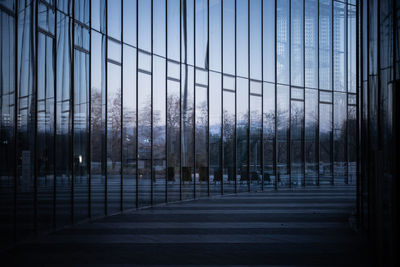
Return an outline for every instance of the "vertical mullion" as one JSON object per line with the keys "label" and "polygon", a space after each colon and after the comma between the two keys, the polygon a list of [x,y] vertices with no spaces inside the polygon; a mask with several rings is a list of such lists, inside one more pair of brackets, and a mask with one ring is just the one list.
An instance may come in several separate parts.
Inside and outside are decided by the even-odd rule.
{"label": "vertical mullion", "polygon": [[345,7],[345,20],[344,18],[345,24],[345,73],[344,82],[346,93],[346,105],[345,134],[345,143],[344,150],[346,166],[346,173],[345,184],[349,183],[349,171],[348,150],[348,126],[349,128],[348,117],[349,108],[348,99],[349,86],[348,81],[348,60],[349,52],[348,54],[349,49],[348,36],[348,5],[346,2]]}
{"label": "vertical mullion", "polygon": [[193,197],[196,198],[196,137],[196,108],[196,74],[197,70],[196,63],[196,1],[194,1],[194,27],[193,25],[194,31],[194,83],[194,98],[193,107],[194,105],[193,112],[193,170],[194,174],[193,193]]}
{"label": "vertical mullion", "polygon": [[[57,163],[56,146],[56,140],[57,110],[57,77],[58,76],[54,75],[54,105],[53,109],[54,115],[54,123],[53,130],[54,128],[53,145],[53,155],[54,159],[53,168],[53,220],[52,225],[54,230],[56,227],[56,175],[57,171],[56,167]],[[57,15],[58,13],[54,3],[54,8],[55,16],[54,21],[55,21],[53,48],[53,52],[52,57],[53,55],[54,69],[54,73],[57,73],[57,63],[56,59],[57,51],[56,52],[57,45],[56,47],[57,39]],[[89,209],[89,213],[90,215],[90,211]]]}
{"label": "vertical mullion", "polygon": [[291,57],[292,39],[291,35],[292,29],[291,25],[292,17],[291,0],[289,0],[289,17],[288,22],[289,32],[288,36],[289,40],[289,61],[288,59],[289,65],[289,100],[288,117],[288,122],[287,122],[289,126],[287,130],[287,162],[288,160],[287,167],[288,171],[287,172],[289,176],[289,188],[293,187],[292,186],[292,182],[291,163],[291,108],[292,104],[291,97],[291,90],[292,92],[291,82],[292,74],[291,76],[292,70]]}
{"label": "vertical mullion", "polygon": [[209,135],[210,135],[209,131],[210,127],[209,128],[210,122],[210,111],[209,113],[210,107],[209,96],[210,86],[210,82],[209,78],[210,74],[210,51],[209,30],[209,22],[210,24],[209,15],[210,8],[209,5],[209,0],[207,0],[207,45],[208,43],[207,52],[207,60],[208,64],[207,69],[207,142],[206,140],[207,144],[206,143],[207,149],[207,166],[208,170],[207,175],[207,195],[210,196],[210,150],[209,139],[210,141]]}
{"label": "vertical mullion", "polygon": [[105,135],[104,142],[105,154],[106,158],[105,159],[105,167],[104,165],[105,171],[105,214],[107,217],[108,213],[108,181],[107,154],[108,150],[107,145],[108,139],[107,141],[108,135],[108,114],[107,110],[108,106],[108,73],[108,9],[108,1],[110,0],[105,0],[105,32],[106,30],[105,39],[105,92],[105,131],[104,129]]}
{"label": "vertical mullion", "polygon": [[138,127],[139,126],[138,119],[138,68],[139,56],[138,58],[139,52],[139,46],[138,48],[139,40],[139,36],[138,32],[139,26],[139,18],[138,20],[139,13],[138,8],[139,10],[139,1],[141,0],[136,0],[136,70],[135,68],[136,74],[136,141],[135,139],[136,145],[136,196],[136,208],[140,207],[139,206],[139,184],[138,186],[139,180],[138,178],[139,174],[139,170],[138,166],[139,161],[138,154],[138,132],[139,134]]}
{"label": "vertical mullion", "polygon": [[166,55],[165,66],[165,88],[166,92],[165,96],[165,113],[166,117],[165,126],[165,141],[166,139],[165,148],[166,169],[165,188],[165,203],[169,202],[168,201],[168,82],[167,84],[168,78],[168,26],[168,21],[167,23],[168,14],[167,9],[168,11],[168,0],[165,0],[165,47],[166,47],[165,51]]}
{"label": "vertical mullion", "polygon": [[74,28],[75,19],[74,21],[75,15],[75,1],[73,1],[72,4],[72,10],[73,16],[71,20],[72,33],[71,40],[72,38],[72,43],[71,47],[72,51],[71,64],[71,98],[70,100],[71,106],[70,110],[71,114],[71,155],[71,163],[70,161],[71,167],[71,223],[74,224],[74,181],[75,177],[74,168],[74,116],[74,102],[75,89],[74,78],[75,65],[74,67],[75,59],[75,50],[74,46],[75,40],[75,26]]}
{"label": "vertical mullion", "polygon": [[182,12],[182,1],[179,1],[180,5],[179,6],[179,46],[180,50],[179,55],[179,76],[180,74],[179,83],[179,111],[180,109],[179,116],[179,125],[180,129],[179,134],[180,138],[179,147],[179,153],[180,163],[179,167],[180,183],[180,200],[182,200],[182,65],[181,67],[182,59],[182,21],[180,17]]}
{"label": "vertical mullion", "polygon": [[120,147],[120,159],[121,163],[120,172],[120,211],[123,211],[123,173],[124,175],[123,166],[124,168],[123,159],[123,94],[124,96],[123,79],[124,63],[123,56],[124,46],[123,39],[124,35],[123,34],[123,15],[124,17],[123,10],[123,5],[124,1],[120,0],[121,2],[121,55],[121,79],[120,84],[121,88],[120,92],[121,96],[120,102],[121,108],[120,121],[121,119],[120,136],[121,134]]}
{"label": "vertical mullion", "polygon": [[223,58],[224,60],[223,53],[223,47],[224,41],[223,43],[224,38],[223,33],[223,0],[221,0],[221,45],[220,49],[221,57],[221,105],[221,130],[220,157],[220,161],[221,189],[221,195],[223,195],[224,189],[224,185],[223,187],[224,181],[224,177],[223,179],[224,173],[223,171],[224,167],[223,161],[224,159],[224,143],[223,145],[224,140],[223,136],[224,132],[224,126],[223,128],[224,119],[223,121],[224,115],[223,117],[224,105],[224,82],[223,84],[224,76],[224,65]]}
{"label": "vertical mullion", "polygon": [[[14,86],[14,156],[14,179],[13,214],[13,242],[15,243],[17,239],[17,225],[16,227],[17,219],[17,201],[18,179],[18,154],[17,150],[18,146],[17,138],[18,132],[18,118],[17,120],[18,114],[18,49],[17,47],[14,57],[14,69],[15,73],[14,78],[15,85]],[[18,48],[18,15],[17,17],[19,7],[18,2],[20,1],[15,1],[14,24],[15,29],[15,33],[14,38],[15,44]]]}
{"label": "vertical mullion", "polygon": [[[356,126],[356,187],[356,209],[357,227],[360,228],[361,218],[361,209],[362,205],[361,194],[360,168],[360,147],[359,149],[360,136],[359,135],[362,130],[363,123],[359,113],[360,111],[360,97],[362,97],[362,89],[360,92],[360,71],[359,67],[362,66],[362,57],[359,56],[359,51],[363,52],[363,50],[360,46],[360,39],[362,39],[363,35],[362,31],[360,31],[360,23],[363,17],[362,12],[360,12],[360,8],[362,8],[362,1],[358,2],[357,0],[356,7]],[[393,63],[395,67],[395,56]],[[362,70],[361,73],[362,76]]]}
{"label": "vertical mullion", "polygon": [[306,142],[305,129],[306,126],[305,121],[306,108],[305,104],[306,98],[305,89],[306,77],[305,72],[306,60],[305,45],[306,47],[305,40],[305,18],[306,0],[303,0],[303,16],[302,20],[303,24],[303,72],[303,106],[302,137],[301,145],[302,153],[302,162],[303,168],[302,166],[303,181],[302,186],[305,187],[306,181],[306,161],[305,142]]}
{"label": "vertical mullion", "polygon": [[330,145],[331,167],[330,165],[331,171],[331,185],[334,185],[335,174],[334,171],[335,171],[334,166],[334,133],[335,128],[334,127],[334,121],[335,115],[334,117],[335,96],[334,69],[334,53],[335,55],[334,46],[334,32],[335,28],[334,7],[335,2],[333,0],[331,3],[331,44],[330,42],[331,48],[330,47],[331,53],[331,79],[332,93],[331,114],[331,132]]}
{"label": "vertical mullion", "polygon": [[237,193],[237,0],[235,0],[235,121],[234,140],[234,148],[235,146],[234,153],[234,169],[235,189],[235,193]]}
{"label": "vertical mullion", "polygon": [[[88,181],[88,218],[90,219],[92,218],[91,213],[91,159],[91,67],[92,69],[91,60],[91,56],[92,54],[91,49],[92,39],[92,35],[91,28],[92,30],[91,15],[91,0],[89,3],[89,36],[90,34],[89,41],[89,92],[88,111],[89,109],[88,124],[88,138],[87,151]],[[57,29],[57,27],[54,28]],[[56,88],[55,91],[56,93]],[[55,157],[55,152],[54,155]]]}
{"label": "vertical mullion", "polygon": [[247,9],[248,20],[247,24],[248,28],[247,36],[248,46],[248,52],[247,50],[248,56],[248,93],[248,115],[247,140],[247,168],[246,173],[247,171],[247,177],[248,191],[250,191],[250,126],[251,128],[250,119],[250,109],[251,111],[250,103],[251,105],[250,97],[251,99],[250,92],[250,62],[250,33],[250,0],[247,0],[247,5],[248,11]]}
{"label": "vertical mullion", "polygon": [[34,47],[36,57],[34,61],[35,63],[34,80],[34,88],[35,92],[34,93],[35,97],[34,102],[34,204],[33,202],[34,208],[34,233],[37,234],[38,228],[37,217],[38,219],[38,190],[37,186],[38,180],[38,159],[37,161],[38,154],[37,150],[38,150],[37,140],[38,132],[38,117],[37,113],[38,107],[38,75],[37,71],[38,67],[38,56],[37,58],[38,52],[38,1],[36,1],[34,10],[35,14],[35,49]]}
{"label": "vertical mullion", "polygon": [[261,0],[261,90],[262,88],[261,95],[261,156],[261,160],[260,158],[261,164],[261,182],[262,182],[261,186],[261,190],[264,191],[264,130],[264,100],[264,57],[263,59],[264,53],[264,48],[263,50],[264,44],[264,32],[263,25],[264,27],[263,12],[263,6],[264,0]]}
{"label": "vertical mullion", "polygon": [[317,117],[316,142],[316,146],[317,176],[317,186],[321,185],[320,184],[320,138],[319,134],[320,130],[320,0],[317,0],[317,18],[318,16],[317,23],[317,30],[318,34],[317,49],[317,59],[318,57],[317,64],[318,73],[317,76],[318,97],[317,108]]}
{"label": "vertical mullion", "polygon": [[150,132],[151,137],[150,138],[151,145],[150,158],[151,156],[150,162],[151,171],[150,169],[151,176],[150,174],[151,187],[150,205],[153,206],[154,191],[153,186],[153,178],[155,175],[153,169],[153,143],[154,145],[153,138],[154,138],[153,133],[153,0],[151,0],[151,121],[151,125],[150,129],[151,133]]}
{"label": "vertical mullion", "polygon": [[273,158],[274,156],[273,162],[273,166],[275,177],[275,190],[279,189],[278,188],[278,180],[279,176],[277,172],[277,1],[279,0],[275,0],[275,15],[274,36],[274,51],[275,55],[274,60],[274,64],[275,72],[274,70],[275,76],[275,84],[274,107],[274,114],[275,112],[274,120],[275,118],[274,125],[274,145]]}

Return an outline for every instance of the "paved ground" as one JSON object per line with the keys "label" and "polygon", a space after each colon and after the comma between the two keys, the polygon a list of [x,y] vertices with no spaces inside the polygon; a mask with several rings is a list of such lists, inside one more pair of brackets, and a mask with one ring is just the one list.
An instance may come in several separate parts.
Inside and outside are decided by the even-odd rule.
{"label": "paved ground", "polygon": [[354,187],[337,187],[328,187],[273,191],[222,196],[172,204],[130,212],[75,226],[18,246],[0,257],[14,265],[49,265],[76,266],[80,265],[107,266],[123,265],[178,266],[188,265],[193,266],[244,266],[248,265],[257,266],[367,266],[365,239],[351,230],[349,224],[349,218],[354,208]]}

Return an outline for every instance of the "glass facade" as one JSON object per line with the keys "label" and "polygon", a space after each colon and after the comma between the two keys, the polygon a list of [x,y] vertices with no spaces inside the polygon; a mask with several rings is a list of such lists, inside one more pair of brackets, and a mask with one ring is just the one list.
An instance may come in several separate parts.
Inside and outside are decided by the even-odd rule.
{"label": "glass facade", "polygon": [[[356,1],[310,0],[61,0],[54,1],[36,0],[22,1],[0,1],[1,40],[0,90],[0,176],[1,226],[2,244],[22,239],[38,231],[58,228],[87,219],[110,215],[128,209],[212,195],[325,184],[355,184],[357,167],[356,149],[357,85]],[[379,101],[371,91],[368,101]],[[378,85],[372,74],[369,83]]]}

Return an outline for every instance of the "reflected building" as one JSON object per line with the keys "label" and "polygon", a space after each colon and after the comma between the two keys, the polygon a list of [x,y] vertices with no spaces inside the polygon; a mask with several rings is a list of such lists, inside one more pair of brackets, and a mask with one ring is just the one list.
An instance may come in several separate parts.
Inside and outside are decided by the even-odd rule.
{"label": "reflected building", "polygon": [[[117,213],[123,210],[212,195],[272,189],[326,185],[356,184],[358,171],[359,115],[357,80],[359,52],[357,24],[360,5],[354,0],[121,0],[33,0],[27,1],[8,0],[0,2],[1,38],[1,92],[1,152],[0,156],[2,245],[24,239],[35,233],[54,229],[85,220]],[[369,27],[370,36],[378,34],[379,28]],[[370,58],[369,71],[374,70],[375,58]],[[378,131],[378,125],[369,124],[371,132]],[[370,78],[370,83],[378,83],[377,79]],[[370,42],[378,42],[371,37]]]}

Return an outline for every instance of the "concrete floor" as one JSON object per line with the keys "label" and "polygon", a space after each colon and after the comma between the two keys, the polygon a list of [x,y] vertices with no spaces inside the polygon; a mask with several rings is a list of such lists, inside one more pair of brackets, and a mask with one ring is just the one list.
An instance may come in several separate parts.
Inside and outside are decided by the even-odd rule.
{"label": "concrete floor", "polygon": [[350,228],[349,218],[355,207],[355,188],[351,186],[326,187],[260,192],[221,196],[170,204],[157,207],[133,211],[74,226],[22,244],[0,256],[12,266],[51,266],[55,265],[74,266],[84,265],[103,266],[128,265],[173,266],[248,266],[368,266],[366,240],[364,236],[356,233]]}

